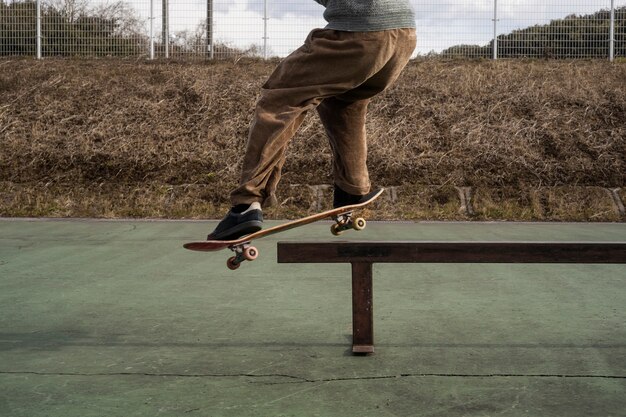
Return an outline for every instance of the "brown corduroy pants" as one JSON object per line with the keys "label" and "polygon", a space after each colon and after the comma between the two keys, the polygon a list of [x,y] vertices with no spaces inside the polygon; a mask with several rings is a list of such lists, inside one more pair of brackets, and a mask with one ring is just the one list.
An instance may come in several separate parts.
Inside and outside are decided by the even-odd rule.
{"label": "brown corduroy pants", "polygon": [[365,124],[368,103],[372,97],[384,90],[396,80],[410,58],[416,43],[415,29],[398,29],[375,32],[349,32],[324,29],[316,29],[311,32],[302,46],[282,61],[263,86],[249,133],[248,143],[243,163],[240,185],[230,194],[233,205],[259,202],[268,207],[275,202],[274,194],[279,181],[287,146],[301,124],[307,111],[316,108],[327,133],[333,153],[333,172],[335,184],[350,194],[361,195],[369,192],[370,184],[366,163],[367,151]]}

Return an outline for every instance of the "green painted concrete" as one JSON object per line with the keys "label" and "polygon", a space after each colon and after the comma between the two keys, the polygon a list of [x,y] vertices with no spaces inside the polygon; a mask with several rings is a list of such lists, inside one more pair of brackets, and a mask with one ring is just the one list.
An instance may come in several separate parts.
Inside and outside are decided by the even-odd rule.
{"label": "green painted concrete", "polygon": [[[178,222],[67,220],[0,220],[0,416],[125,416],[624,416],[626,399],[626,265],[452,265],[383,264],[374,266],[375,356],[351,356],[350,265],[276,264],[277,240],[330,240],[329,223],[319,223],[257,241],[261,258],[231,273],[224,265],[229,252],[201,253],[182,250],[182,243],[203,237],[214,222]],[[347,234],[346,239],[377,240],[626,240],[626,224],[412,223],[371,223],[365,232]]]}

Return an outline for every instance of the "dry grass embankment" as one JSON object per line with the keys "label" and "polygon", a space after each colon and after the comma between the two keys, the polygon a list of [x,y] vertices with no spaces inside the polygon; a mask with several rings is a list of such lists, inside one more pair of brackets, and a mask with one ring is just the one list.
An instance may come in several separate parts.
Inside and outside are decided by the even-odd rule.
{"label": "dry grass embankment", "polygon": [[[620,220],[612,196],[624,196],[623,190],[609,191],[626,185],[626,65],[595,61],[416,61],[409,65],[396,85],[371,103],[368,124],[371,175],[374,183],[394,187],[389,201],[379,204],[376,216],[386,218],[465,218],[468,213],[480,219]],[[0,216],[188,217],[219,217],[226,207],[228,190],[234,186],[258,90],[277,62],[244,61],[211,63],[174,63],[103,60],[78,61],[66,60],[0,60]],[[279,196],[282,205],[268,212],[269,217],[292,217],[314,208],[317,195],[329,195],[323,188],[293,186],[330,184],[330,154],[322,128],[314,114],[309,115],[289,149]],[[471,202],[464,198],[463,187],[471,187]]]}

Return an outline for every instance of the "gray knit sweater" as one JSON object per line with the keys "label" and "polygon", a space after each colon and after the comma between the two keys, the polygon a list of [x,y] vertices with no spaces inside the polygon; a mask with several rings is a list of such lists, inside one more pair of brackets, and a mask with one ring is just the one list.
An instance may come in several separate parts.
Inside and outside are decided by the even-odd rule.
{"label": "gray knit sweater", "polygon": [[401,28],[415,28],[415,23],[414,14],[410,5],[409,0],[314,0],[318,3],[326,7],[324,14],[324,18],[329,22],[326,28],[344,31],[376,31]]}

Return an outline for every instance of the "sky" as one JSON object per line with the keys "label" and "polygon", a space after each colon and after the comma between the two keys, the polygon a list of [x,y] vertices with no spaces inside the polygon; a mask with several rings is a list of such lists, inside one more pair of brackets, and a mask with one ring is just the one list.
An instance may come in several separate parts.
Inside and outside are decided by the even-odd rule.
{"label": "sky", "polygon": [[[498,13],[497,34],[509,33],[513,30],[544,23],[573,14],[587,14],[610,7],[610,0],[429,0],[424,1],[410,0],[416,15],[418,39],[417,53],[424,54],[433,51],[438,52],[453,45],[464,44],[486,45],[493,38],[494,26],[494,3],[497,1]],[[267,23],[267,42],[270,55],[284,56],[300,46],[310,30],[317,27],[323,27],[326,23],[322,17],[324,7],[311,0],[267,0],[267,14],[264,13],[264,0],[214,0],[214,39],[242,48],[253,44],[264,45],[264,23]],[[170,32],[174,39],[181,30],[194,30],[206,17],[207,0],[170,0]],[[159,34],[161,17],[161,0],[154,0],[155,28]],[[148,14],[147,0],[129,0],[135,7],[141,9],[140,15]],[[626,6],[626,0],[615,0],[615,7]]]}

